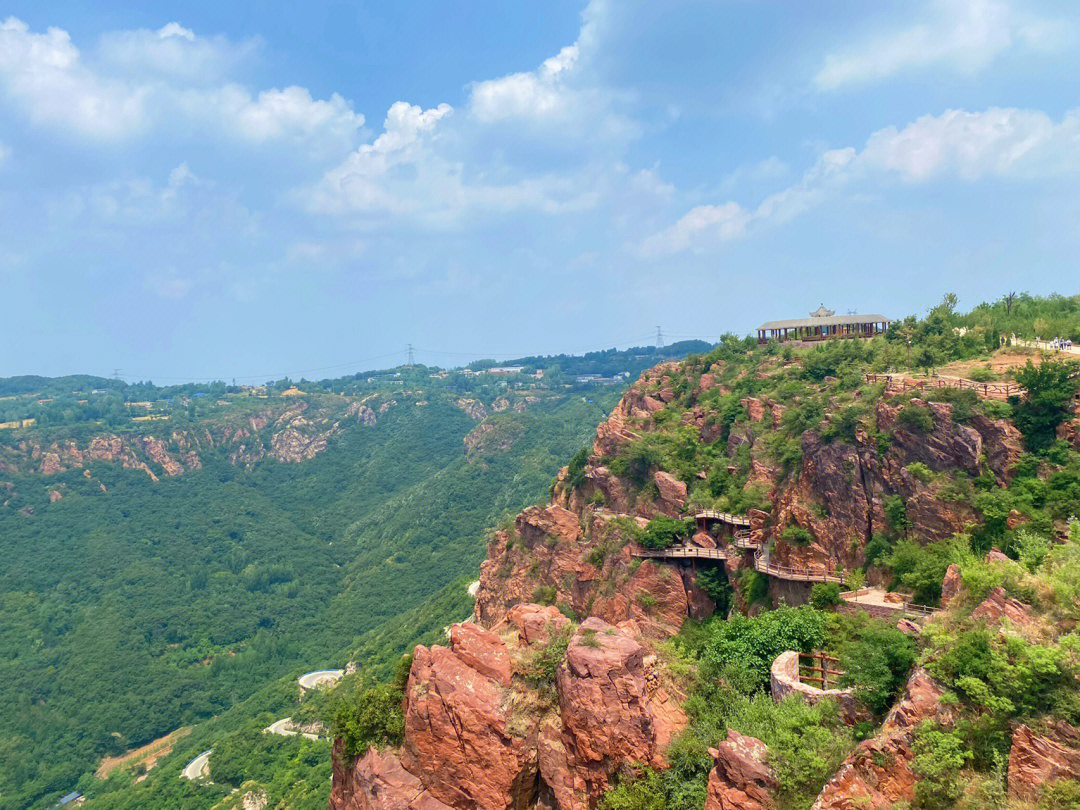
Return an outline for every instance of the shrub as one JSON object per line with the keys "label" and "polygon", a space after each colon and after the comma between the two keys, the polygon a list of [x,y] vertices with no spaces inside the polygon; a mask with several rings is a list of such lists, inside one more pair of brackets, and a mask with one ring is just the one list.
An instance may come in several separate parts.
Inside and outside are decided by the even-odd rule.
{"label": "shrub", "polygon": [[739,585],[744,600],[751,605],[767,601],[769,594],[768,576],[750,568],[744,568],[739,573]]}
{"label": "shrub", "polygon": [[585,467],[592,449],[588,446],[584,446],[572,457],[569,463],[566,481],[571,489],[577,489],[585,482]]}
{"label": "shrub", "polygon": [[702,652],[701,660],[706,671],[717,674],[729,667],[741,670],[750,677],[750,682],[754,688],[767,686],[772,661],[781,653],[790,650],[808,652],[822,645],[825,639],[825,614],[806,606],[797,608],[781,607],[754,617],[736,615],[726,622],[720,621],[710,624],[711,638]]}
{"label": "shrub", "polygon": [[547,644],[529,653],[521,665],[521,675],[530,686],[539,689],[552,689],[555,683],[557,671],[565,656],[572,631],[572,627],[564,627],[560,631],[552,633]]}
{"label": "shrub", "polygon": [[840,603],[840,586],[836,583],[815,583],[811,590],[810,603],[815,609],[823,610]]}
{"label": "shrub", "polygon": [[913,524],[907,517],[905,500],[899,495],[887,496],[883,503],[883,509],[887,523],[895,534],[906,537]]}
{"label": "shrub", "polygon": [[719,565],[700,569],[696,574],[695,582],[716,605],[716,615],[727,616],[731,606],[732,589],[724,568]]}
{"label": "shrub", "polygon": [[[383,683],[367,687],[358,677],[351,689],[344,683],[337,690],[345,689],[333,715],[331,726],[333,737],[342,738],[346,756],[351,759],[362,754],[371,746],[379,747],[400,744],[403,735],[404,727],[402,704],[404,693],[404,680],[399,678],[400,683]],[[411,655],[407,659],[411,664]]]}
{"label": "shrub", "polygon": [[927,484],[933,479],[933,472],[924,464],[920,462],[913,462],[905,468],[914,478],[922,483]]}
{"label": "shrub", "polygon": [[943,541],[922,546],[912,541],[900,540],[885,562],[892,570],[897,581],[902,585],[913,590],[915,602],[931,605],[939,601],[941,594],[941,585],[948,566],[954,562],[967,562],[970,558],[970,554],[964,547],[964,541]]}
{"label": "shrub", "polygon": [[805,528],[795,525],[789,525],[782,530],[780,537],[796,546],[805,546],[811,544],[815,537]]}
{"label": "shrub", "polygon": [[873,622],[861,630],[860,637],[843,645],[840,651],[840,666],[845,672],[841,682],[843,686],[852,686],[858,696],[869,709],[880,716],[889,706],[894,696],[903,685],[908,672],[915,660],[916,649],[914,641],[895,627],[879,622]]}
{"label": "shrub", "polygon": [[1024,435],[1026,447],[1030,452],[1044,452],[1055,442],[1056,428],[1067,418],[1072,399],[1077,390],[1080,368],[1074,364],[1045,361],[1037,367],[1029,360],[1026,366],[1016,374],[1016,381],[1027,390],[1027,395],[1018,403],[1015,421],[1016,425]]}
{"label": "shrub", "polygon": [[918,806],[926,810],[941,810],[950,806],[960,797],[963,787],[960,778],[960,771],[972,757],[958,734],[927,723],[917,731],[914,743],[915,756],[912,762],[912,769],[923,778],[915,784],[915,793]]}
{"label": "shrub", "polygon": [[693,532],[694,526],[694,519],[679,519],[662,516],[657,516],[648,523],[640,540],[641,545],[650,548],[662,549],[670,547]]}
{"label": "shrub", "polygon": [[540,585],[535,588],[532,595],[532,600],[537,604],[548,606],[554,605],[557,595],[557,588],[553,585]]}
{"label": "shrub", "polygon": [[932,433],[934,429],[934,422],[933,415],[929,408],[909,403],[900,410],[897,419],[898,423],[912,430],[925,434]]}

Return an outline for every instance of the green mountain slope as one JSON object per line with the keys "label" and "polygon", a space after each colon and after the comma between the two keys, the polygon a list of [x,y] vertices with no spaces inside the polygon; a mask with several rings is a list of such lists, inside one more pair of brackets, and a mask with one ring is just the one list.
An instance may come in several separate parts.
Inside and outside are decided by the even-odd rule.
{"label": "green mountain slope", "polygon": [[[473,574],[483,553],[485,530],[503,514],[542,498],[560,463],[585,441],[618,393],[613,389],[589,394],[545,392],[521,412],[495,413],[481,423],[467,415],[450,392],[430,391],[390,408],[371,426],[352,420],[329,437],[326,450],[296,464],[266,458],[250,467],[230,462],[231,447],[203,448],[200,468],[153,482],[145,471],[98,461],[48,476],[26,460],[0,474],[8,495],[1,502],[0,628],[0,808],[42,807],[87,780],[101,758],[143,744],[182,726],[220,714],[226,729],[295,700],[295,676],[309,669],[344,666],[358,647],[386,663],[433,628],[429,619],[458,620],[469,605],[461,577]],[[426,625],[408,621],[409,612],[435,596],[445,619],[429,607]],[[463,439],[482,423],[484,436],[498,436],[466,454]],[[202,729],[178,746],[177,758],[201,740]],[[52,425],[47,440],[64,437],[64,427]],[[278,737],[273,744],[300,745]]]}

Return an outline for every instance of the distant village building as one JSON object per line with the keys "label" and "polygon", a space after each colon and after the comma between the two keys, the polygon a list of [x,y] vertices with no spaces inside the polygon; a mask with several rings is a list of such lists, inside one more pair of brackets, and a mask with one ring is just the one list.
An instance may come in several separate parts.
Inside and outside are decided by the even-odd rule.
{"label": "distant village building", "polygon": [[771,340],[784,341],[794,340],[803,341],[815,341],[839,338],[870,338],[885,332],[891,319],[879,314],[860,315],[856,314],[838,315],[822,306],[807,318],[766,322],[757,328],[757,343],[764,344]]}
{"label": "distant village building", "polygon": [[500,366],[498,367],[492,367],[487,369],[487,373],[495,375],[509,375],[522,373],[524,369],[524,366]]}

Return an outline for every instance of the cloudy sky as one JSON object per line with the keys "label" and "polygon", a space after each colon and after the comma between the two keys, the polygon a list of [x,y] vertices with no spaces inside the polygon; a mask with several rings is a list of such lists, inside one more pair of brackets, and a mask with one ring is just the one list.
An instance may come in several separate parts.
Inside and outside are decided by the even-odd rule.
{"label": "cloudy sky", "polygon": [[211,377],[327,376],[396,363],[410,341],[420,361],[451,366],[479,356],[585,350],[647,342],[658,324],[671,338],[748,332],[764,320],[799,316],[818,305],[897,316],[923,311],[951,290],[968,306],[1009,291],[1080,293],[1080,8],[1070,0],[907,0],[895,3],[713,2],[399,2],[393,3],[14,0],[0,14],[0,374],[112,373],[160,382]]}

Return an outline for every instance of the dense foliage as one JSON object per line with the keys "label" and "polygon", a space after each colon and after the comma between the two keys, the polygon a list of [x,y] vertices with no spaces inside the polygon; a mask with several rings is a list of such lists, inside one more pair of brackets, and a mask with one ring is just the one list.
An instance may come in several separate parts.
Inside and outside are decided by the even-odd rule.
{"label": "dense foliage", "polygon": [[[223,452],[203,450],[203,469],[153,483],[145,473],[106,463],[93,464],[88,479],[78,469],[54,475],[6,475],[20,499],[0,509],[5,551],[0,563],[0,674],[7,687],[0,691],[0,808],[42,806],[79,785],[90,795],[102,789],[84,778],[102,758],[149,742],[183,725],[219,714],[234,726],[210,741],[217,759],[222,735],[253,757],[317,748],[315,741],[261,739],[261,728],[296,709],[276,700],[280,716],[254,720],[262,706],[245,702],[265,684],[284,679],[295,703],[295,676],[307,670],[343,665],[355,656],[364,663],[368,684],[385,677],[402,651],[470,611],[462,577],[472,577],[483,554],[486,526],[540,498],[559,465],[591,432],[604,411],[578,396],[548,395],[521,413],[496,414],[493,421],[517,424],[511,447],[465,456],[461,439],[477,425],[452,401],[431,392],[425,405],[391,407],[372,427],[354,424],[331,438],[328,450],[303,463],[283,464],[268,460],[248,470],[230,463]],[[176,748],[166,780],[154,770],[137,792],[156,806],[169,807],[180,760],[201,738],[202,728]],[[325,803],[328,775],[312,793]],[[64,499],[50,504],[48,491],[63,486]],[[608,405],[619,393],[602,391]],[[124,806],[119,792],[108,801]]]}

